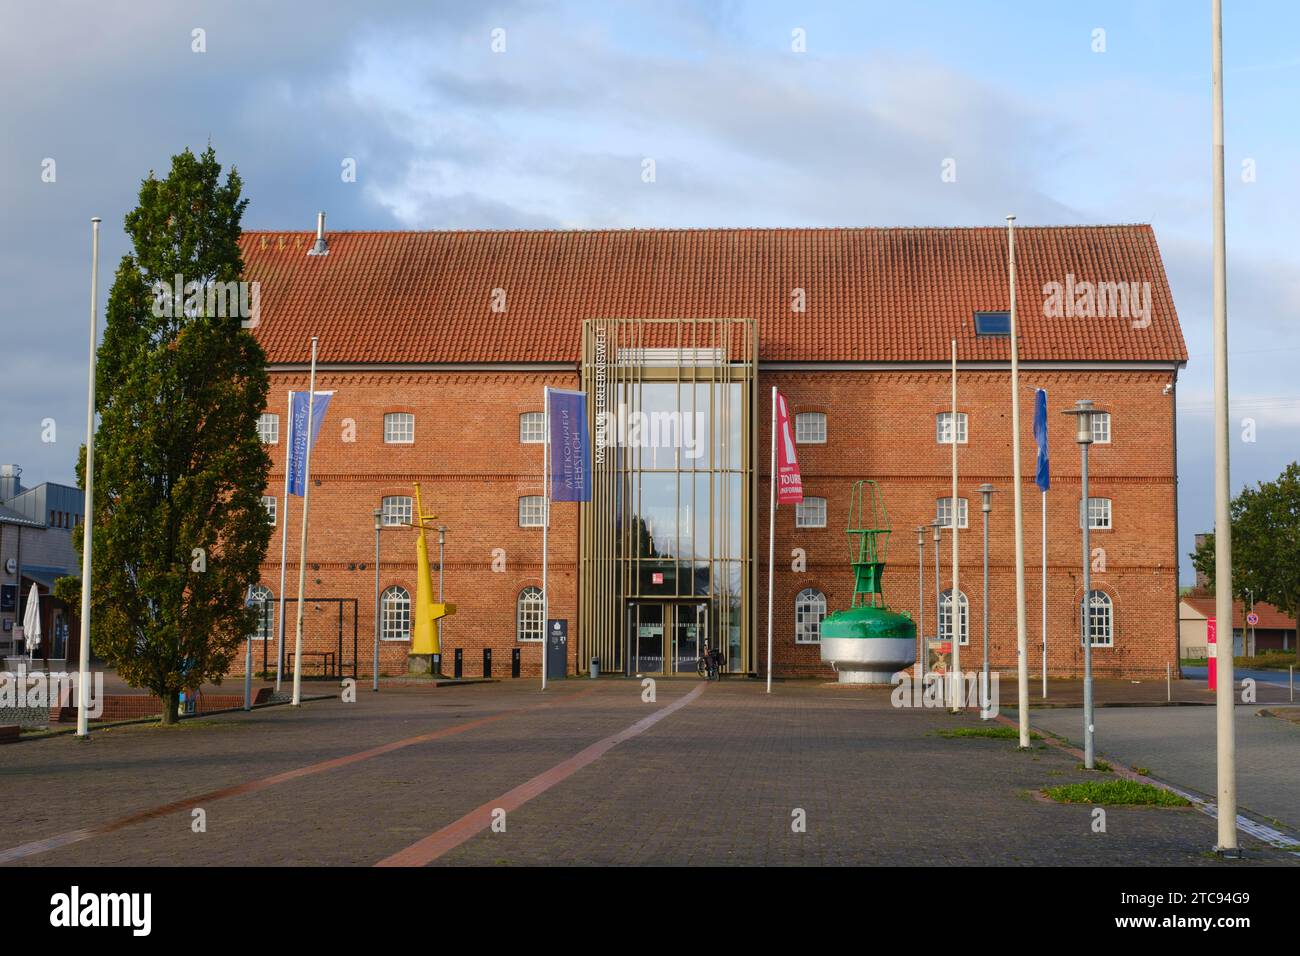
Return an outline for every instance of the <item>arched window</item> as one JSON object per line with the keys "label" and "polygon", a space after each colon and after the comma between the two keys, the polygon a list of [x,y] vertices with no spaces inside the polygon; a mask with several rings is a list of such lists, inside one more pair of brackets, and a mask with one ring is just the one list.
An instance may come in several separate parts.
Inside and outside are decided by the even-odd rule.
{"label": "arched window", "polygon": [[826,599],[823,593],[811,588],[806,588],[797,595],[795,602],[795,640],[797,644],[814,644],[820,642],[820,624],[826,613]]}
{"label": "arched window", "polygon": [[267,640],[273,638],[275,631],[275,605],[273,601],[273,593],[268,587],[261,585],[255,585],[252,589],[250,597],[252,606],[258,613],[258,624],[251,636],[255,640]]}
{"label": "arched window", "polygon": [[385,590],[381,597],[381,636],[382,640],[405,641],[410,639],[411,623],[411,603],[409,591],[399,585],[393,585]]}
{"label": "arched window", "polygon": [[1113,647],[1113,603],[1109,595],[1102,591],[1093,590],[1090,596],[1088,614],[1090,635],[1093,646]]}
{"label": "arched window", "polygon": [[540,588],[533,586],[527,586],[520,591],[517,602],[517,640],[523,642],[540,642],[543,638],[543,596]]}
{"label": "arched window", "polygon": [[[939,640],[952,640],[952,608],[951,589],[945,589],[942,594],[939,617]],[[959,598],[960,609],[959,613],[960,645],[964,646],[969,643],[969,604],[967,596],[962,592]]]}

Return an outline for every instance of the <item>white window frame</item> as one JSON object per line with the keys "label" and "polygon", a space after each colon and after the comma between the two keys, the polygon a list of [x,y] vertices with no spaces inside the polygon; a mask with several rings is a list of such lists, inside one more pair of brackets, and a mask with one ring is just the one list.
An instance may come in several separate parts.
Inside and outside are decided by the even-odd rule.
{"label": "white window frame", "polygon": [[1092,641],[1092,646],[1109,648],[1114,646],[1114,610],[1113,599],[1106,592],[1094,589],[1091,593],[1088,603],[1088,616],[1089,636]]}
{"label": "white window frame", "polygon": [[1092,421],[1093,444],[1111,444],[1111,414],[1107,412],[1093,412]]}
{"label": "white window frame", "polygon": [[520,414],[519,419],[520,434],[519,439],[521,444],[544,444],[546,439],[546,432],[545,413],[541,411],[528,411]]}
{"label": "white window frame", "polygon": [[[795,528],[826,528],[827,516],[827,503],[825,498],[813,496],[807,496],[800,502],[796,504],[795,513]],[[819,509],[819,516],[815,513],[809,514],[814,509]]]}
{"label": "white window frame", "polygon": [[809,411],[796,413],[795,418],[795,440],[797,444],[825,444],[827,440],[827,416],[824,412]]}
{"label": "white window frame", "polygon": [[275,496],[262,495],[261,500],[263,508],[267,511],[268,517],[268,522],[271,526],[276,527],[278,518],[277,499]]}
{"label": "white window frame", "polygon": [[795,600],[795,643],[803,645],[820,644],[820,624],[827,614],[827,603],[825,594],[814,588],[805,588],[798,593]]}
{"label": "white window frame", "polygon": [[396,495],[392,496],[383,496],[381,500],[381,527],[390,527],[410,525],[414,523],[414,500],[411,496]]}
{"label": "white window frame", "polygon": [[532,585],[522,588],[517,597],[516,640],[521,643],[541,643],[544,635],[544,623],[541,618],[544,611],[541,589]]}
{"label": "white window frame", "polygon": [[414,444],[415,422],[415,414],[408,412],[391,412],[384,414],[383,420],[384,432],[384,443],[389,444]]}
{"label": "white window frame", "polygon": [[[939,627],[938,632],[940,640],[947,639],[951,640],[952,634],[952,610],[951,587],[942,591],[939,614]],[[959,608],[960,646],[968,646],[970,639],[969,600],[965,592],[959,592]]]}
{"label": "white window frame", "polygon": [[258,419],[257,428],[259,439],[265,444],[278,444],[279,428],[279,415],[274,413],[262,413]]}
{"label": "white window frame", "polygon": [[393,642],[409,641],[412,627],[412,612],[410,592],[403,586],[395,584],[385,589],[381,596],[381,640]]}
{"label": "white window frame", "polygon": [[[1090,530],[1113,530],[1113,521],[1112,500],[1104,497],[1089,497],[1087,504],[1087,515]],[[1080,526],[1082,528],[1082,514]]]}
{"label": "white window frame", "polygon": [[527,495],[519,497],[518,513],[519,527],[524,528],[539,528],[547,526],[546,504],[545,495]]}
{"label": "white window frame", "polygon": [[[254,608],[258,615],[258,623],[256,629],[249,635],[253,641],[265,641],[270,639],[276,634],[275,623],[276,606],[273,593],[269,587],[259,584],[253,586],[250,597]],[[269,607],[269,612],[263,606],[263,602]]]}
{"label": "white window frame", "polygon": [[[936,443],[941,445],[952,444],[951,427],[952,413],[950,411],[936,413]],[[968,413],[957,412],[957,441],[959,445],[968,443]]]}
{"label": "white window frame", "polygon": [[[936,498],[936,519],[940,521],[941,526],[945,528],[951,527],[951,496]],[[969,511],[967,498],[961,496],[958,507],[959,529],[964,529],[968,528]]]}

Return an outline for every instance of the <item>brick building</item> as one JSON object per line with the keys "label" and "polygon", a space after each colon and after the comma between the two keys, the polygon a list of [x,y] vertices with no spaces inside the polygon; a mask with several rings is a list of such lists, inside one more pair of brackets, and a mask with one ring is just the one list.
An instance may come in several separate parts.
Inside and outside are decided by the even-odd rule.
{"label": "brick building", "polygon": [[[318,389],[335,391],[314,455],[305,633],[309,645],[338,652],[350,674],[356,629],[360,673],[369,674],[374,626],[374,509],[383,507],[381,672],[404,670],[415,567],[415,533],[408,525],[413,482],[446,531],[445,596],[459,607],[444,629],[444,655],[463,648],[466,675],[478,674],[487,647],[500,677],[518,649],[524,676],[540,668],[542,394],[544,385],[588,391],[594,409],[681,413],[697,445],[667,448],[626,439],[596,461],[592,504],[554,503],[550,528],[550,616],[570,621],[569,673],[585,671],[591,655],[613,672],[689,671],[703,642],[722,647],[731,673],[762,673],[765,663],[770,388],[778,385],[795,418],[806,503],[776,515],[775,673],[827,677],[816,642],[820,615],[846,605],[853,589],[845,527],[851,485],[862,477],[878,481],[893,530],[883,587],[888,605],[918,615],[917,527],[949,513],[951,440],[949,348],[958,339],[961,630],[969,666],[982,649],[980,483],[998,487],[990,528],[991,657],[995,668],[1015,670],[1015,645],[1006,231],[999,228],[334,233],[325,255],[310,255],[312,233],[247,232],[242,239],[247,278],[262,283],[259,337],[269,356],[273,396],[262,426],[275,464],[266,493],[278,524],[262,573],[268,612],[259,637],[274,636],[281,534],[288,534],[288,594],[295,595],[301,499],[282,497],[288,389],[306,390],[311,335],[319,336]],[[1017,251],[1030,670],[1039,668],[1040,495],[1033,482],[1032,389],[1047,389],[1053,484],[1048,500],[1048,670],[1057,676],[1081,673],[1079,458],[1066,408],[1086,397],[1104,411],[1091,452],[1094,668],[1099,675],[1159,676],[1178,654],[1175,383],[1187,355],[1153,232],[1148,225],[1018,229]],[[925,630],[934,633],[933,546],[926,529]],[[942,542],[943,588],[950,588],[949,534]],[[939,623],[951,635],[951,601]]]}

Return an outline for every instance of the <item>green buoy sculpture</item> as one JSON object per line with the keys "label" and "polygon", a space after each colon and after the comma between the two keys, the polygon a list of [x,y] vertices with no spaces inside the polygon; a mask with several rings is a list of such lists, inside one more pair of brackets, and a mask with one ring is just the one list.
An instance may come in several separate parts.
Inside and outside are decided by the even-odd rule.
{"label": "green buoy sculpture", "polygon": [[872,480],[858,480],[853,487],[846,533],[849,539],[854,580],[852,604],[848,609],[832,612],[820,623],[821,658],[835,669],[840,683],[859,684],[888,684],[895,673],[911,666],[916,661],[916,625],[908,614],[892,612],[884,604],[881,581],[886,563],[887,544],[890,533],[887,516],[880,502],[877,483]]}

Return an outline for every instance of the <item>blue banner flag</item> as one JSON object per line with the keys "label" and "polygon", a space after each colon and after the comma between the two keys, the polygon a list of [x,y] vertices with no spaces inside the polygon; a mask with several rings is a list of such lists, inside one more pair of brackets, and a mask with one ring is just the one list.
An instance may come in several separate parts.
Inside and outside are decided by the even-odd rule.
{"label": "blue banner flag", "polygon": [[590,446],[587,418],[587,396],[584,392],[550,389],[548,410],[551,472],[551,499],[555,501],[591,501],[591,475]]}
{"label": "blue banner flag", "polygon": [[[308,451],[306,438],[308,409],[306,392],[291,392],[291,416],[289,440],[289,494],[302,497],[304,489],[304,474]],[[314,396],[312,412],[312,429],[311,444],[313,448],[333,392],[317,391]]]}
{"label": "blue banner flag", "polygon": [[1037,458],[1036,483],[1042,492],[1048,492],[1050,485],[1050,468],[1047,427],[1047,392],[1041,388],[1036,390],[1033,426],[1033,434],[1038,447]]}

